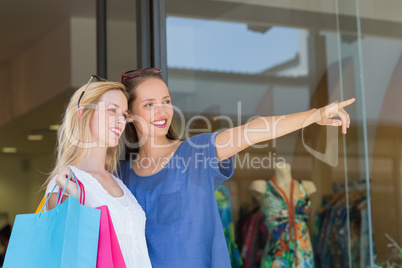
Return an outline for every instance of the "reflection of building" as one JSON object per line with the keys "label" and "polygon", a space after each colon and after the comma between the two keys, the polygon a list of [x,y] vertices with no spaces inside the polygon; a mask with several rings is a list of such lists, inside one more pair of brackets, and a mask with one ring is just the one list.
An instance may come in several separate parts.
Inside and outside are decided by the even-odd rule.
{"label": "reflection of building", "polygon": [[[357,32],[355,12],[357,0],[335,6],[321,1],[274,2],[270,1],[204,1],[170,0],[165,2],[167,19],[177,18],[175,27],[167,31],[167,40],[163,39],[165,29],[150,23],[147,29],[147,9],[137,16],[135,0],[108,1],[107,14],[107,71],[109,79],[118,80],[122,71],[153,63],[166,69],[168,81],[175,106],[179,107],[188,120],[194,115],[204,115],[209,121],[220,115],[225,115],[237,125],[256,115],[279,115],[301,111],[345,98],[356,97],[358,103],[348,109],[352,117],[352,127],[347,137],[338,136],[339,161],[337,167],[331,167],[312,157],[306,150],[299,132],[268,143],[268,148],[250,148],[238,156],[242,157],[247,153],[261,158],[274,152],[292,162],[294,177],[313,180],[319,189],[313,197],[313,212],[319,209],[322,196],[333,194],[332,183],[344,184],[345,180],[371,180],[371,192],[365,194],[371,198],[373,232],[380,261],[386,259],[390,254],[384,233],[389,233],[397,242],[402,243],[401,154],[400,135],[400,78],[402,43],[400,3],[385,6],[376,1],[360,2],[360,14],[361,32]],[[39,199],[38,188],[52,165],[55,133],[48,127],[57,123],[66,101],[74,88],[86,82],[97,69],[96,10],[95,2],[85,1],[41,5],[24,0],[24,5],[11,2],[3,5],[4,15],[0,17],[0,24],[9,26],[0,30],[4,38],[0,44],[0,147],[16,147],[16,154],[0,153],[0,213],[6,212],[12,220],[15,214],[34,209]],[[251,197],[247,190],[251,180],[270,178],[273,170],[239,168],[227,183],[231,191],[235,220],[241,203],[251,203]],[[305,144],[322,152],[326,149],[326,129],[313,126],[305,130]],[[210,124],[213,130],[232,126],[227,119],[219,119]],[[35,141],[26,140],[29,134],[41,135],[43,140]],[[187,32],[173,31],[181,28],[199,27],[197,31]],[[205,128],[203,122],[193,121],[192,128]],[[243,30],[229,31],[233,24],[242,25]],[[228,27],[212,33],[210,27]],[[194,25],[181,22],[195,20]],[[180,55],[187,57],[182,65]],[[165,48],[169,57],[163,58]],[[241,34],[248,33],[247,38],[242,38]],[[268,63],[269,56],[276,60]],[[281,55],[268,54],[273,51]],[[241,43],[229,46],[236,41]]]}

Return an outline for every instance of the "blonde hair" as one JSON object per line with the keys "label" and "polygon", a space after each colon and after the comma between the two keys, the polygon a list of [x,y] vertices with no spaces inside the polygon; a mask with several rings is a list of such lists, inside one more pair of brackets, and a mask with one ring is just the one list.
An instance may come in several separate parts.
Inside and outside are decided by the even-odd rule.
{"label": "blonde hair", "polygon": [[[82,159],[88,156],[89,148],[91,148],[86,145],[91,143],[90,121],[93,115],[95,107],[99,102],[104,93],[113,90],[119,90],[125,95],[128,101],[128,95],[123,84],[116,82],[93,82],[83,86],[76,91],[71,98],[65,113],[62,124],[58,131],[57,137],[58,135],[57,157],[56,164],[43,186],[44,189],[50,180],[59,173],[59,169],[65,166],[77,164]],[[106,170],[112,173],[116,171],[116,169],[119,153],[119,146],[107,148],[105,167]],[[78,116],[78,100],[86,86],[87,87],[80,101],[80,107],[84,107],[81,117]]]}

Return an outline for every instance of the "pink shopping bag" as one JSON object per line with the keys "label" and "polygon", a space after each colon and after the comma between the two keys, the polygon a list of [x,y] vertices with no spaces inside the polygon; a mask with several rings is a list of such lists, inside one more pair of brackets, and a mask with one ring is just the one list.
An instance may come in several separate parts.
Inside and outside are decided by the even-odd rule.
{"label": "pink shopping bag", "polygon": [[[97,268],[124,268],[126,267],[119,243],[117,238],[113,224],[110,215],[107,205],[104,205],[96,208],[101,211],[100,221],[99,236],[97,259]],[[83,184],[77,178],[78,185],[80,189],[80,198],[85,205],[85,189]]]}
{"label": "pink shopping bag", "polygon": [[105,204],[104,206],[97,207],[97,209],[101,210],[100,228],[97,261],[97,268],[125,268],[126,266],[124,260],[117,238],[113,225],[109,212],[108,208]]}

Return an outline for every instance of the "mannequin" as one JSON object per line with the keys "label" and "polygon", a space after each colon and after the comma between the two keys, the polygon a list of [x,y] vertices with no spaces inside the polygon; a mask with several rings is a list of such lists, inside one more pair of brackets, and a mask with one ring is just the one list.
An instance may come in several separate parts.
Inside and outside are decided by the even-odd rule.
{"label": "mannequin", "polygon": [[[276,183],[283,189],[285,193],[289,196],[292,177],[291,174],[291,164],[284,162],[279,162],[275,164],[275,174],[274,178]],[[250,186],[250,190],[253,196],[261,203],[262,203],[267,187],[266,180],[257,180],[252,182]],[[310,195],[317,191],[315,184],[311,181],[301,181],[309,196]],[[299,200],[298,193],[297,190],[294,194],[294,200]]]}
{"label": "mannequin", "polygon": [[313,182],[296,180],[292,178],[290,164],[281,162],[275,165],[275,175],[270,181],[260,180],[256,180],[251,184],[250,189],[255,198],[261,203],[261,208],[265,218],[270,235],[265,248],[263,257],[261,267],[265,268],[272,267],[299,267],[301,268],[314,267],[314,261],[311,243],[307,225],[309,211],[311,204],[309,195],[315,192],[316,188]]}

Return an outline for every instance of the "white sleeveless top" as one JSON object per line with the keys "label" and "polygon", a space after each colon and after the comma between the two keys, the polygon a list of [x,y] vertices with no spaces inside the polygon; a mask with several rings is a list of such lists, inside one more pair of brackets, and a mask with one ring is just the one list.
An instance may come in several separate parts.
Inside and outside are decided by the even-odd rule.
{"label": "white sleeveless top", "polygon": [[[70,166],[75,175],[83,183],[85,190],[85,205],[91,207],[98,207],[107,204],[114,227],[121,249],[125,262],[127,267],[139,267],[144,268],[151,267],[145,236],[145,222],[146,220],[145,213],[129,189],[124,184],[121,180],[112,175],[113,179],[122,190],[124,195],[121,197],[114,197],[110,195],[96,179],[89,174],[73,166]],[[57,176],[55,176],[49,183],[46,190],[46,195],[51,192],[55,184],[55,180]],[[54,192],[60,190],[57,185]],[[49,210],[46,206],[45,211]]]}

